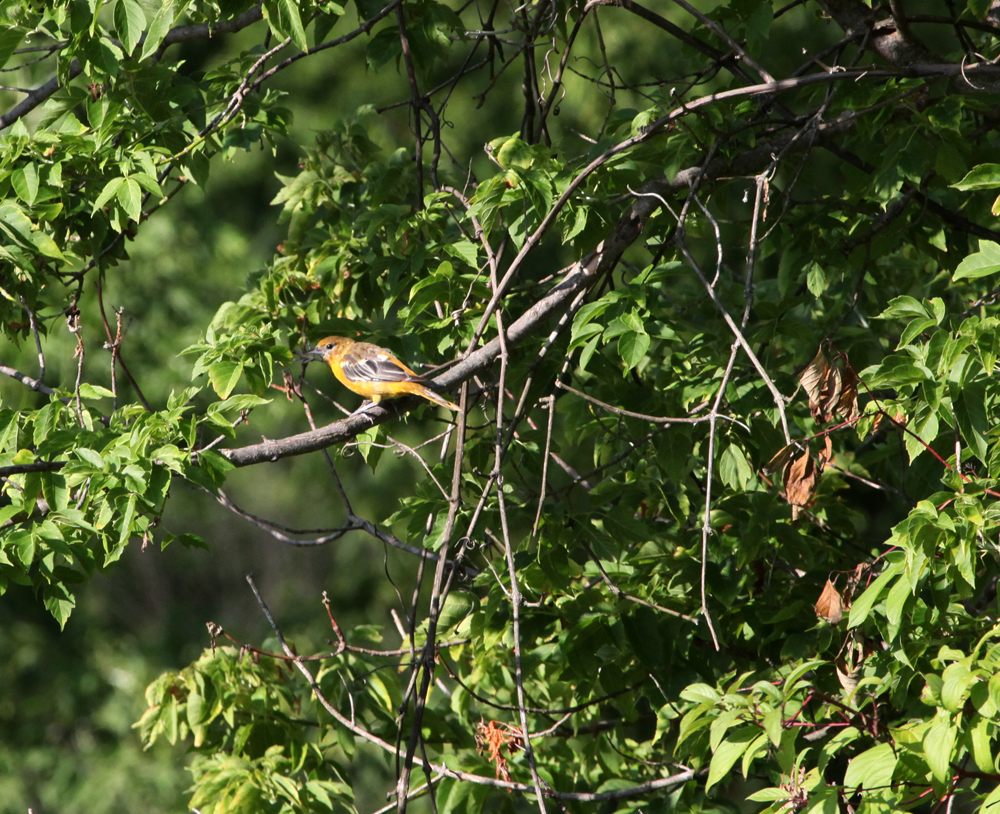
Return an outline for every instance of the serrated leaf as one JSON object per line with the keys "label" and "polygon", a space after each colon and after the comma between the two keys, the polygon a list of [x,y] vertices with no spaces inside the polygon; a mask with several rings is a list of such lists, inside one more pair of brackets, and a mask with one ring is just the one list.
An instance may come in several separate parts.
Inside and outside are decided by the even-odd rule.
{"label": "serrated leaf", "polygon": [[650,336],[645,333],[634,333],[630,332],[621,336],[618,341],[618,351],[625,365],[626,371],[633,369],[641,363],[649,349],[651,342]]}
{"label": "serrated leaf", "polygon": [[91,214],[95,213],[109,201],[113,197],[117,194],[119,189],[125,182],[125,178],[121,177],[116,177],[107,182],[92,207]]}
{"label": "serrated leaf", "polygon": [[79,390],[81,398],[91,400],[95,400],[105,398],[114,398],[114,393],[110,390],[102,386],[86,383],[82,383]]}
{"label": "serrated leaf", "polygon": [[39,180],[36,164],[30,163],[22,167],[18,168],[11,173],[11,183],[16,193],[21,200],[30,205],[34,204],[37,197],[39,186]]}
{"label": "serrated leaf", "polygon": [[303,51],[307,51],[309,47],[301,17],[298,3],[293,0],[267,0],[263,3],[264,15],[275,34],[281,39],[290,38],[293,44]]}
{"label": "serrated leaf", "polygon": [[448,595],[438,618],[439,630],[445,630],[458,624],[476,609],[479,603],[478,597],[468,592],[452,590]]}
{"label": "serrated leaf", "polygon": [[226,399],[235,387],[238,382],[243,370],[243,362],[220,361],[212,364],[209,368],[209,377],[213,388],[221,399]]}
{"label": "serrated leaf", "polygon": [[118,201],[128,216],[137,223],[141,217],[142,191],[139,185],[133,178],[129,177],[124,179],[122,184],[118,187],[117,194]]}
{"label": "serrated leaf", "polygon": [[140,5],[134,0],[118,0],[114,12],[115,27],[121,42],[127,54],[131,56],[143,33],[146,23],[145,16]]}
{"label": "serrated leaf", "polygon": [[1000,164],[994,163],[979,164],[971,170],[958,182],[950,186],[963,191],[995,188],[1000,187]]}
{"label": "serrated leaf", "polygon": [[170,29],[177,15],[181,13],[188,4],[186,0],[177,6],[174,2],[163,2],[154,16],[146,34],[139,60],[144,60],[158,50],[164,38]]}
{"label": "serrated leaf", "polygon": [[817,263],[813,262],[809,266],[806,277],[808,290],[812,293],[814,297],[820,297],[827,287],[827,280],[825,272],[821,266]]}
{"label": "serrated leaf", "polygon": [[753,470],[742,449],[737,444],[729,444],[720,457],[719,464],[719,475],[726,485],[735,490],[742,491],[753,481]]}
{"label": "serrated leaf", "polygon": [[974,279],[989,275],[1000,271],[1000,244],[987,240],[980,240],[980,251],[965,258],[959,265],[953,275],[953,280],[968,279]]}

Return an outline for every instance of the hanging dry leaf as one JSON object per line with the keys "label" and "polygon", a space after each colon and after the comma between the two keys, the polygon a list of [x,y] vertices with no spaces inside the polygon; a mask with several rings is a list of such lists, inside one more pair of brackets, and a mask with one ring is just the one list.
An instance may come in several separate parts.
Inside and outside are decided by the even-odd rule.
{"label": "hanging dry leaf", "polygon": [[797,444],[793,442],[784,446],[776,452],[765,466],[763,470],[765,474],[770,474],[784,469],[790,458],[797,448]]}
{"label": "hanging dry leaf", "polygon": [[816,355],[802,373],[799,380],[807,395],[811,405],[818,400],[823,381],[829,368],[829,363],[821,346]]}
{"label": "hanging dry leaf", "polygon": [[842,620],[844,608],[842,598],[839,592],[830,580],[828,579],[819,599],[815,605],[815,610],[818,616],[831,624],[836,625]]}
{"label": "hanging dry leaf", "polygon": [[828,433],[824,438],[824,447],[818,456],[817,465],[818,472],[821,474],[827,464],[832,458],[833,453],[831,436]]}
{"label": "hanging dry leaf", "polygon": [[792,519],[797,520],[802,508],[812,502],[820,474],[807,450],[803,455],[786,467],[784,479],[786,501],[792,505]]}
{"label": "hanging dry leaf", "polygon": [[476,728],[475,739],[477,750],[481,756],[487,750],[489,759],[495,763],[496,778],[510,782],[510,776],[507,760],[502,753],[503,747],[507,748],[508,753],[512,755],[524,749],[524,743],[523,730],[519,727],[502,722],[492,720],[488,722],[481,720]]}
{"label": "hanging dry leaf", "polygon": [[817,421],[826,422],[832,419],[840,400],[843,388],[841,372],[835,365],[831,365],[821,347],[814,358],[800,376],[800,381],[809,398],[810,411]]}
{"label": "hanging dry leaf", "polygon": [[840,371],[837,367],[831,366],[823,383],[817,408],[814,412],[814,416],[820,421],[827,422],[832,419],[839,403],[842,391],[842,377]]}
{"label": "hanging dry leaf", "polygon": [[843,387],[836,409],[846,421],[855,421],[860,415],[857,401],[858,397],[858,378],[848,363],[842,375]]}

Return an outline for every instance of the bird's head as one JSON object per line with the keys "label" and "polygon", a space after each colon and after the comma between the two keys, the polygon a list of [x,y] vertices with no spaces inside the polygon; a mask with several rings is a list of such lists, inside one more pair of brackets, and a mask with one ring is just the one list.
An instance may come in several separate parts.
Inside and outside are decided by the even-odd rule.
{"label": "bird's head", "polygon": [[330,336],[321,340],[313,347],[300,354],[300,358],[306,361],[319,360],[326,360],[342,346],[351,340],[342,337]]}

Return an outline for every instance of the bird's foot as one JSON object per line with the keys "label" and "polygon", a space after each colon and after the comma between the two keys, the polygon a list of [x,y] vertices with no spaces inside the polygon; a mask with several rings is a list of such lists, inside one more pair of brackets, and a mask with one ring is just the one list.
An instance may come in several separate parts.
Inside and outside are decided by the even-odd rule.
{"label": "bird's foot", "polygon": [[[349,416],[350,417],[361,415],[366,413],[376,405],[376,402],[370,401],[366,401]],[[366,416],[374,426],[374,419],[370,416]]]}

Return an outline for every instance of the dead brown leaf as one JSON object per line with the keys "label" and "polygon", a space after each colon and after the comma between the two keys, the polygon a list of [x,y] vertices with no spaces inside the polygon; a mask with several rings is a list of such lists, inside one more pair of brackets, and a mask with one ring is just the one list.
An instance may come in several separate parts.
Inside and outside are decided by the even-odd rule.
{"label": "dead brown leaf", "polygon": [[822,387],[822,383],[829,369],[829,363],[821,346],[816,355],[802,373],[799,381],[806,392],[811,405],[818,400]]}
{"label": "dead brown leaf", "polygon": [[800,376],[800,381],[809,398],[809,405],[811,413],[816,420],[824,423],[832,419],[839,403],[843,389],[843,382],[840,369],[830,363],[821,347],[813,359]]}
{"label": "dead brown leaf", "polygon": [[797,447],[797,443],[792,443],[784,446],[776,452],[765,466],[763,470],[765,474],[770,474],[784,469],[791,456],[795,451]]}
{"label": "dead brown leaf", "polygon": [[507,760],[502,754],[502,750],[506,746],[508,753],[512,755],[524,749],[524,743],[523,730],[519,727],[498,721],[481,721],[476,726],[475,739],[477,750],[481,756],[487,750],[489,759],[495,763],[496,778],[509,782],[510,776]]}
{"label": "dead brown leaf", "polygon": [[802,456],[786,466],[784,475],[785,497],[788,502],[793,508],[792,514],[793,520],[797,519],[802,507],[808,506],[813,500],[820,473],[807,449]]}
{"label": "dead brown leaf", "polygon": [[820,474],[821,474],[826,465],[832,458],[833,453],[831,436],[827,434],[824,439],[824,447],[818,456],[817,467]]}
{"label": "dead brown leaf", "polygon": [[836,408],[845,421],[855,421],[860,415],[858,404],[858,378],[851,367],[847,365],[842,375],[843,383],[842,391]]}
{"label": "dead brown leaf", "polygon": [[840,622],[843,616],[844,607],[841,595],[832,582],[828,579],[819,599],[815,605],[815,610],[818,616],[831,624],[836,625]]}

